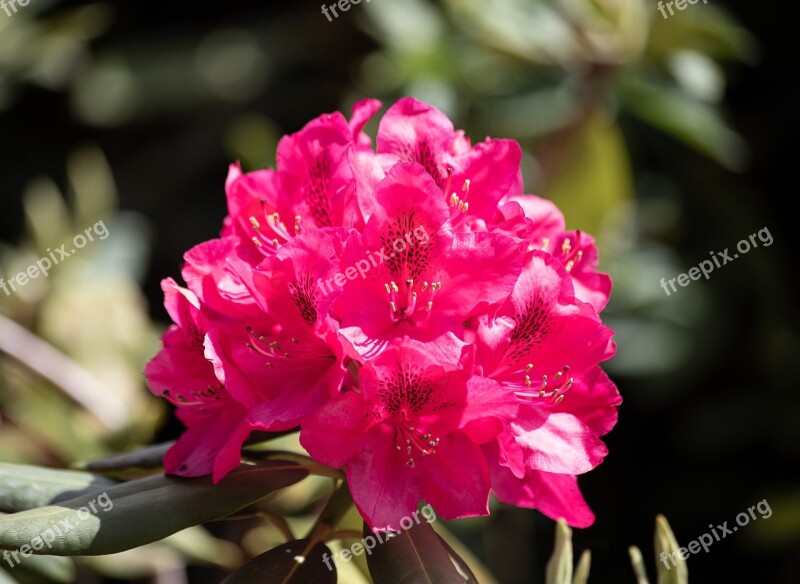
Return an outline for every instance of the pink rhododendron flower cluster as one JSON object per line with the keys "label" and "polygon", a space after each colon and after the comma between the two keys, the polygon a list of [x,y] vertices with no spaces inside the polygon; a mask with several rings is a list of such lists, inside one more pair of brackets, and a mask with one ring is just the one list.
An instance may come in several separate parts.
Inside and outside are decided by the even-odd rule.
{"label": "pink rhododendron flower cluster", "polygon": [[182,273],[186,289],[169,278],[163,282],[167,309],[174,322],[163,337],[163,348],[146,369],[150,390],[172,402],[187,430],[165,457],[166,472],[184,476],[212,474],[217,481],[240,464],[240,448],[251,432],[299,429],[301,443],[318,462],[345,470],[354,501],[371,528],[399,530],[399,521],[424,500],[446,519],[487,514],[490,491],[502,502],[533,508],[582,528],[595,520],[577,486],[576,476],[599,465],[607,451],[600,437],[615,425],[620,395],[598,365],[615,353],[611,333],[598,316],[610,296],[610,278],[596,271],[597,253],[591,236],[566,229],[563,216],[551,202],[523,193],[518,143],[494,138],[475,145],[439,111],[408,97],[393,105],[381,119],[374,151],[363,127],[382,105],[373,99],[357,103],[349,122],[339,113],[321,116],[279,143],[276,169],[246,173],[232,164],[226,185],[229,212],[220,236],[188,251]]}

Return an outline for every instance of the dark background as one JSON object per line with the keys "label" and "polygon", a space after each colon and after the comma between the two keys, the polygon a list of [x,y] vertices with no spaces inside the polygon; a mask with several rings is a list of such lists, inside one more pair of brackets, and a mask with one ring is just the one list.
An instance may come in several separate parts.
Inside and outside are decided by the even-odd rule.
{"label": "dark background", "polygon": [[[688,560],[691,582],[798,582],[800,571],[800,413],[798,361],[797,261],[793,237],[799,90],[795,57],[796,22],[783,11],[750,1],[734,0],[725,4],[760,41],[760,63],[730,67],[725,103],[731,120],[750,146],[750,161],[740,173],[726,170],[665,135],[621,113],[620,122],[630,149],[637,196],[647,201],[649,179],[655,172],[668,175],[682,215],[678,225],[658,233],[657,240],[678,254],[680,270],[661,274],[669,278],[768,225],[775,244],[758,249],[717,271],[704,286],[707,304],[700,317],[687,325],[690,355],[679,369],[646,376],[611,372],[624,398],[618,425],[606,439],[611,454],[601,466],[581,479],[582,488],[598,519],[593,527],[573,533],[576,550],[592,549],[592,582],[634,582],[627,555],[628,545],[639,545],[651,572],[654,568],[651,550],[655,514],[665,514],[683,545],[707,532],[709,523],[733,525],[735,516],[766,497],[774,515],[760,520]],[[224,145],[227,123],[241,112],[259,112],[271,118],[281,133],[293,132],[319,113],[336,110],[361,91],[356,72],[361,59],[376,48],[376,41],[362,32],[354,11],[328,24],[314,2],[233,2],[151,3],[109,2],[115,13],[110,29],[91,43],[92,52],[127,52],[152,65],[160,59],[162,49],[175,55],[209,31],[225,26],[254,28],[273,48],[269,84],[244,100],[180,99],[144,93],[140,114],[117,126],[94,126],[75,118],[69,92],[20,82],[14,104],[0,114],[0,240],[11,245],[24,235],[21,193],[33,176],[47,175],[64,185],[64,160],[75,146],[97,144],[108,158],[120,193],[120,208],[141,213],[152,223],[155,244],[143,285],[154,319],[166,322],[159,283],[166,276],[178,277],[183,251],[216,235],[225,212],[224,180],[233,152]],[[535,512],[504,509],[480,533],[468,532],[465,538],[504,584],[541,582],[552,544],[553,523]],[[174,438],[181,428],[172,420],[159,433],[158,440]],[[41,18],[79,3],[61,2],[41,14]],[[627,309],[611,304],[609,312],[616,319]],[[620,338],[619,354],[628,350]]]}

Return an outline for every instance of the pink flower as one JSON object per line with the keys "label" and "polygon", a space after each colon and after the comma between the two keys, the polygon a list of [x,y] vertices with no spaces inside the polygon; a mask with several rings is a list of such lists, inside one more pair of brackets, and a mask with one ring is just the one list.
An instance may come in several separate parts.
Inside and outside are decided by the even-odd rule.
{"label": "pink flower", "polygon": [[591,304],[598,313],[604,308],[608,301],[612,286],[610,277],[606,274],[596,272],[598,261],[598,254],[593,237],[580,231],[571,231],[561,233],[548,240],[546,248],[544,242],[542,249],[549,252],[563,263],[573,282],[576,297],[580,300]]}
{"label": "pink flower", "polygon": [[492,226],[494,232],[510,233],[530,243],[530,249],[538,249],[546,251],[561,261],[572,278],[576,296],[579,300],[591,304],[598,313],[605,307],[611,292],[611,280],[608,275],[596,272],[598,261],[598,255],[593,236],[579,231],[566,231],[564,217],[552,202],[530,195],[516,195],[505,198],[501,207],[502,221]]}
{"label": "pink flower", "polygon": [[207,314],[213,313],[220,317],[229,317],[233,318],[257,315],[258,311],[255,301],[247,288],[232,270],[227,259],[239,256],[239,240],[235,237],[231,236],[204,242],[187,251],[184,257],[185,263],[181,272],[188,287],[203,305],[203,309]]}
{"label": "pink flower", "polygon": [[547,516],[555,520],[564,519],[571,527],[588,528],[594,521],[595,517],[580,491],[575,476],[527,469],[523,477],[516,477],[511,470],[500,463],[498,445],[494,443],[483,447],[490,468],[492,484],[492,491],[499,501],[517,506],[537,509]]}
{"label": "pink flower", "polygon": [[374,191],[374,210],[362,233],[349,237],[343,258],[343,265],[358,265],[359,260],[371,268],[365,275],[346,282],[334,306],[334,312],[342,321],[342,334],[351,344],[355,353],[365,357],[377,355],[393,338],[406,335],[419,340],[432,341],[449,332],[457,333],[467,319],[486,312],[507,297],[519,274],[522,258],[521,246],[510,238],[490,233],[471,233],[453,234],[449,212],[441,191],[421,165],[414,163],[399,163],[393,167]]}
{"label": "pink flower", "polygon": [[454,225],[465,231],[486,231],[485,224],[496,219],[498,202],[504,195],[520,193],[522,181],[520,167],[521,149],[515,141],[489,139],[473,147],[463,131],[456,131],[450,121],[442,112],[413,98],[403,98],[392,106],[382,118],[377,137],[377,155],[363,152],[351,154],[351,161],[356,177],[356,190],[361,210],[367,218],[371,210],[370,194],[389,169],[400,162],[416,162],[422,166],[442,192]]}
{"label": "pink flower", "polygon": [[[533,251],[509,299],[499,310],[494,319],[482,318],[477,334],[477,367],[482,374],[497,381],[519,400],[519,412],[498,437],[497,464],[506,468],[521,484],[515,489],[508,488],[511,479],[505,471],[497,475],[503,477],[503,493],[520,493],[542,472],[569,476],[587,472],[601,462],[608,450],[598,437],[610,430],[616,420],[616,406],[621,402],[616,389],[596,365],[614,354],[610,330],[603,326],[592,307],[574,298],[571,280],[562,264],[545,252]],[[532,498],[510,500],[517,505],[532,505]]]}
{"label": "pink flower", "polygon": [[255,270],[244,262],[231,262],[261,312],[260,322],[251,319],[225,327],[211,339],[216,351],[214,362],[220,376],[224,374],[230,388],[243,401],[248,394],[258,397],[247,405],[251,407],[250,421],[255,427],[264,430],[281,430],[291,428],[339,392],[344,375],[343,350],[338,334],[339,323],[328,315],[331,299],[322,293],[316,282],[338,271],[337,253],[341,253],[343,232],[335,230],[314,230],[299,235]]}
{"label": "pink flower", "polygon": [[200,476],[213,473],[216,481],[239,465],[241,446],[252,429],[246,421],[247,409],[229,395],[225,387],[215,375],[213,366],[205,356],[209,322],[201,312],[198,298],[190,291],[179,287],[173,280],[167,279],[162,284],[166,299],[165,304],[175,323],[164,335],[162,351],[148,363],[145,372],[150,390],[155,394],[163,397],[178,407],[177,416],[189,428],[165,456],[164,465],[167,473],[185,476]]}
{"label": "pink flower", "polygon": [[265,256],[273,255],[279,247],[289,241],[303,229],[337,226],[349,227],[363,225],[363,219],[356,203],[352,170],[348,158],[349,150],[359,151],[370,148],[371,141],[362,131],[363,127],[380,107],[378,100],[363,100],[354,105],[352,120],[348,123],[340,113],[325,114],[310,122],[301,131],[281,139],[277,153],[277,170],[262,170],[244,174],[238,164],[231,165],[226,183],[229,215],[222,234],[237,237],[242,247],[240,256],[255,265]]}
{"label": "pink flower", "polygon": [[615,354],[612,333],[598,317],[612,289],[609,276],[597,272],[597,251],[591,235],[566,229],[564,217],[553,203],[523,193],[518,143],[492,138],[475,145],[438,110],[408,97],[389,108],[380,123],[375,152],[363,128],[381,106],[375,99],[356,103],[350,121],[338,113],[322,115],[279,143],[276,168],[244,173],[238,164],[231,165],[225,187],[229,210],[219,237],[188,250],[182,272],[188,290],[167,279],[164,284],[165,304],[175,324],[164,334],[164,347],[145,369],[150,390],[170,400],[187,429],[165,460],[167,472],[190,476],[212,473],[216,481],[238,465],[241,445],[252,429],[268,431],[301,430],[301,442],[318,462],[344,469],[356,505],[373,530],[395,530],[420,501],[430,502],[445,519],[487,514],[490,489],[503,502],[536,509],[577,526],[588,526],[594,517],[577,486],[576,476],[597,467],[608,451],[600,438],[615,425],[620,395],[598,365]]}
{"label": "pink flower", "polygon": [[355,503],[373,530],[400,530],[400,520],[414,510],[421,499],[433,504],[440,515],[447,519],[486,514],[490,485],[489,472],[478,444],[489,439],[500,428],[499,421],[511,419],[516,409],[515,400],[496,383],[486,378],[471,378],[468,372],[442,360],[433,359],[421,344],[406,340],[395,344],[359,369],[360,391],[349,391],[329,402],[303,425],[300,441],[313,457],[329,465],[347,468],[347,478]]}

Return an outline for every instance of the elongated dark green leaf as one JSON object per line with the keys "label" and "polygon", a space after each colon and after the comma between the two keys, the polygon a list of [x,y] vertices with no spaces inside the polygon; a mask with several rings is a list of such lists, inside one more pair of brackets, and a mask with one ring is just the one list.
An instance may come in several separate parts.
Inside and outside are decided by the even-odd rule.
{"label": "elongated dark green leaf", "polygon": [[48,505],[63,500],[71,499],[83,494],[101,491],[118,484],[112,480],[85,472],[51,469],[27,465],[0,463],[0,511],[14,513]]}
{"label": "elongated dark green leaf", "polygon": [[[60,504],[0,517],[0,549],[18,549],[25,545],[34,547],[34,553],[56,555],[95,555],[116,553],[162,539],[183,529],[227,516],[261,499],[273,491],[298,482],[308,474],[305,469],[294,463],[283,461],[267,461],[251,466],[244,466],[231,473],[216,486],[209,477],[182,479],[160,475],[128,482],[107,489],[100,496],[83,495]],[[92,504],[96,512],[91,511]]]}
{"label": "elongated dark green leaf", "polygon": [[371,537],[377,543],[366,558],[374,584],[464,584],[467,580],[460,575],[453,562],[447,549],[429,523],[423,521],[387,539],[385,533],[373,534],[365,523],[364,529],[365,543],[369,543],[367,538]]}
{"label": "elongated dark green leaf", "polygon": [[[116,475],[126,475],[133,471],[143,471],[156,470],[162,468],[164,455],[174,445],[175,441],[171,441],[142,448],[129,452],[122,453],[101,459],[78,463],[74,466],[79,469],[98,473]],[[293,429],[287,431],[275,433],[261,432],[253,432],[245,443],[245,449],[252,445],[264,445],[270,440],[289,434],[298,430]]]}
{"label": "elongated dark green leaf", "polygon": [[175,442],[167,442],[108,457],[101,459],[77,464],[76,467],[88,471],[100,473],[117,474],[123,471],[140,470],[155,470],[161,468],[163,464],[163,458],[169,448],[173,446]]}
{"label": "elongated dark green leaf", "polygon": [[290,542],[272,549],[249,561],[222,581],[222,584],[251,584],[257,582],[263,582],[273,584],[337,584],[337,573],[330,549],[322,543],[318,543],[309,549],[310,540],[304,539]]}
{"label": "elongated dark green leaf", "polygon": [[740,135],[730,128],[718,110],[706,103],[695,100],[676,90],[639,78],[629,77],[624,79],[620,86],[619,95],[621,102],[630,112],[644,121],[668,133],[731,170],[741,170],[747,156],[747,147]]}

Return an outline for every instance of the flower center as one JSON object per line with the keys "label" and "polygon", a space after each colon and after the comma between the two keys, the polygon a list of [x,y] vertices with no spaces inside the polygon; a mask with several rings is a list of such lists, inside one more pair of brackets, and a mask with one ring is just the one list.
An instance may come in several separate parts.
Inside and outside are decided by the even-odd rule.
{"label": "flower center", "polygon": [[215,387],[211,384],[205,390],[199,391],[190,391],[191,399],[181,392],[174,393],[168,389],[162,390],[162,396],[168,401],[174,405],[180,407],[184,407],[201,406],[198,411],[203,412],[207,411],[206,406],[211,405],[213,402],[221,400],[221,394],[224,390],[224,386]]}
{"label": "flower center", "polygon": [[567,364],[563,368],[550,378],[546,374],[542,376],[542,380],[537,389],[533,389],[533,383],[529,374],[533,366],[531,362],[525,367],[522,385],[525,387],[514,391],[515,395],[521,399],[552,399],[552,403],[557,404],[561,402],[565,398],[566,394],[571,388],[574,382],[574,378],[568,375],[570,368]]}
{"label": "flower center", "polygon": [[[288,335],[284,332],[274,335],[263,335],[256,332],[253,328],[248,326],[247,331],[250,340],[246,343],[248,349],[266,358],[265,365],[271,369],[277,366],[308,370],[310,360],[329,359],[335,359],[335,355],[333,355],[324,343],[319,344],[307,341],[302,341],[295,337]],[[291,352],[284,347],[291,348]]]}
{"label": "flower center", "polygon": [[407,457],[407,466],[414,469],[415,465],[413,454],[415,450],[425,456],[432,456],[436,454],[436,448],[440,442],[440,438],[435,438],[429,433],[424,433],[412,426],[408,424],[408,421],[403,414],[403,420],[396,425],[396,450],[401,452],[404,450]]}
{"label": "flower center", "polygon": [[262,212],[262,221],[260,221],[254,216],[250,216],[249,220],[252,229],[255,235],[251,239],[257,248],[266,256],[274,254],[280,246],[280,245],[289,241],[300,232],[302,219],[301,215],[295,216],[294,223],[293,232],[290,232],[285,223],[282,221],[278,212],[271,213],[267,213],[266,200],[261,200]]}
{"label": "flower center", "polygon": [[[549,252],[563,263],[567,272],[571,272],[575,265],[579,263],[583,257],[583,250],[580,249],[581,237],[581,232],[577,231],[575,235],[565,235],[561,245],[560,252],[555,249],[549,250],[550,244],[550,238],[544,237],[539,248],[531,244],[527,250],[531,251],[538,249]],[[574,236],[574,242],[571,240]]]}
{"label": "flower center", "polygon": [[384,284],[389,299],[390,317],[394,323],[402,320],[415,318],[419,321],[424,321],[428,319],[433,306],[433,302],[437,293],[442,287],[441,281],[430,283],[425,281],[420,285],[415,283],[414,279],[408,279],[402,285],[402,289],[393,281]]}
{"label": "flower center", "polygon": [[452,177],[454,170],[452,166],[448,165],[447,168],[447,181],[444,190],[445,197],[450,193],[448,201],[451,208],[458,211],[462,214],[466,214],[469,209],[469,203],[467,200],[469,196],[471,181],[470,179],[466,179],[462,185],[461,190],[462,194],[460,195],[455,191],[451,192],[452,182]]}

